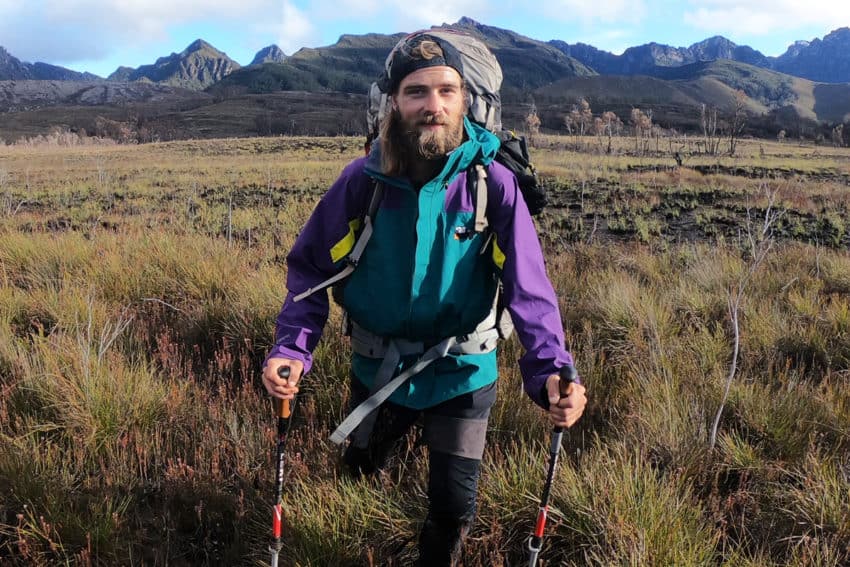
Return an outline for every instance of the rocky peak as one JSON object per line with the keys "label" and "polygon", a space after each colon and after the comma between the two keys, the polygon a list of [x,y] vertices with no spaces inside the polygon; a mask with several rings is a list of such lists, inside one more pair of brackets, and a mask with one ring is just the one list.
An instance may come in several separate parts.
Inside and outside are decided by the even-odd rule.
{"label": "rocky peak", "polygon": [[276,45],[270,45],[258,51],[250,64],[254,65],[266,63],[281,63],[287,58],[286,54]]}
{"label": "rocky peak", "polygon": [[238,63],[232,60],[224,53],[202,39],[197,39],[179,54],[173,53],[169,56],[158,58],[154,64],[144,65],[134,70],[124,67],[120,68],[109,77],[113,80],[125,80],[134,81],[147,80],[160,84],[197,90],[201,90],[213,84],[240,67]]}
{"label": "rocky peak", "polygon": [[214,47],[205,41],[201,39],[197,39],[190,44],[187,48],[182,51],[180,55],[185,56],[192,53],[200,51],[211,51],[217,53],[223,53],[218,50]]}
{"label": "rocky peak", "polygon": [[722,36],[715,36],[691,45],[689,49],[697,60],[733,59],[735,50],[738,46],[733,42]]}

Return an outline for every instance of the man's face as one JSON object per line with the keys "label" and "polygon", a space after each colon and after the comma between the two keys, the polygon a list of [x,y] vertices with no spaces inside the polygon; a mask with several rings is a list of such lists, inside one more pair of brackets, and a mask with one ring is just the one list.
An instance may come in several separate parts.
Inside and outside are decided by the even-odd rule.
{"label": "man's face", "polygon": [[450,151],[458,147],[463,139],[463,117],[466,111],[465,96],[461,78],[454,68],[446,66],[435,66],[420,69],[411,73],[402,80],[397,93],[393,98],[395,107],[399,114],[402,128],[413,150],[422,158],[432,160],[444,156]]}

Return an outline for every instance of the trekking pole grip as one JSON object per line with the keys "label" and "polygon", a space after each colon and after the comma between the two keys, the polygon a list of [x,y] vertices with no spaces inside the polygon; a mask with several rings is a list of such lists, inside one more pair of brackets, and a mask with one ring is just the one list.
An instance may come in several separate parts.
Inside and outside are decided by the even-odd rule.
{"label": "trekking pole grip", "polygon": [[[566,365],[559,370],[559,393],[561,398],[567,397],[571,392],[572,384],[576,383],[577,373],[575,369],[572,365]],[[557,434],[563,432],[563,427],[557,426],[553,430]],[[556,441],[559,447],[561,441],[560,436],[558,436]]]}
{"label": "trekking pole grip", "polygon": [[[286,399],[282,400],[278,400],[279,402],[276,413],[279,418],[288,419],[291,415],[291,400]],[[279,366],[277,372],[278,376],[283,379],[288,379],[291,374],[291,368],[288,366]]]}
{"label": "trekking pole grip", "polygon": [[560,381],[559,382],[560,397],[567,397],[570,393],[570,386],[576,382],[577,374],[576,369],[571,365],[566,365],[559,370]]}

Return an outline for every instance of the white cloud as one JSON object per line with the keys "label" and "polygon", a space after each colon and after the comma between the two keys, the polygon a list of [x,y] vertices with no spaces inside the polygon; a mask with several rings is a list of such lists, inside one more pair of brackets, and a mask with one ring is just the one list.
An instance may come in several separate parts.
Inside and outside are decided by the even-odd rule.
{"label": "white cloud", "polygon": [[600,29],[586,35],[581,35],[573,39],[570,43],[579,42],[594,46],[614,54],[622,54],[628,47],[632,47],[634,44],[631,40],[631,35],[628,30],[620,29]]}
{"label": "white cloud", "polygon": [[293,53],[303,46],[313,44],[317,38],[317,32],[309,17],[289,0],[283,0],[281,8],[281,19],[278,26],[277,37],[277,44],[285,53],[289,55]]}
{"label": "white cloud", "polygon": [[310,4],[310,13],[315,20],[347,21],[365,24],[389,25],[389,29],[372,29],[376,32],[383,33],[409,32],[445,23],[452,23],[465,16],[486,21],[488,15],[491,11],[492,0],[459,0],[455,1],[435,0],[350,0],[319,0]]}
{"label": "white cloud", "polygon": [[486,15],[487,2],[483,0],[463,0],[452,2],[447,2],[436,0],[418,1],[395,0],[391,1],[392,11],[396,14],[395,21],[399,30],[411,31],[445,23],[452,23],[465,16],[477,19]]}
{"label": "white cloud", "polygon": [[[333,43],[340,33],[391,33],[416,30],[468,16],[484,23],[511,29],[535,38],[558,37],[626,46],[659,39],[661,27],[669,31],[673,27],[741,38],[800,30],[831,30],[850,23],[850,1],[844,0],[663,0],[551,0],[530,3],[525,0],[269,0],[13,0],[0,0],[0,44],[22,60],[69,64],[78,61],[105,60],[125,52],[144,53],[154,44],[170,46],[178,33],[182,39],[188,30],[226,29],[231,32],[227,39],[245,52],[276,42],[288,55],[303,47]],[[216,44],[217,36],[196,35]],[[165,53],[152,52],[148,63]],[[607,33],[619,34],[619,38],[605,37]]]}
{"label": "white cloud", "polygon": [[684,21],[695,28],[713,31],[721,30],[743,36],[765,35],[781,31],[800,29],[809,26],[815,26],[828,30],[850,25],[850,2],[833,0],[808,0],[804,2],[796,0],[702,0],[690,2],[691,10],[687,10],[684,15]]}
{"label": "white cloud", "polygon": [[323,19],[349,19],[362,20],[371,18],[377,14],[386,4],[378,0],[320,0],[312,3],[310,7],[312,12]]}
{"label": "white cloud", "polygon": [[598,22],[607,23],[638,23],[644,19],[646,12],[646,5],[644,0],[597,0],[593,1],[581,0],[556,0],[543,3],[543,10],[548,17],[565,22],[579,22],[586,25]]}
{"label": "white cloud", "polygon": [[280,0],[182,0],[178,2],[171,0],[35,0],[28,2],[17,0],[0,0],[0,43],[16,56],[29,61],[67,62],[104,57],[118,46],[142,45],[167,38],[171,27],[197,22],[224,21],[250,29],[257,26],[257,22],[266,22]]}

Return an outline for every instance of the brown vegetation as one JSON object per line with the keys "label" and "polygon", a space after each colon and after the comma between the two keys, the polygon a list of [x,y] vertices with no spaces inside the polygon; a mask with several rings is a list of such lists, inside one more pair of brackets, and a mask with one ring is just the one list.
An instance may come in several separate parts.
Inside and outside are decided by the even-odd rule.
{"label": "brown vegetation", "polygon": [[[741,139],[734,157],[685,151],[687,140],[635,151],[633,138],[615,138],[608,152],[597,136],[559,137],[538,134],[534,158],[556,201],[538,223],[571,348],[590,393],[589,413],[567,436],[542,558],[550,565],[838,565],[850,563],[850,260],[846,227],[849,150]],[[178,142],[105,147],[0,146],[0,563],[15,565],[237,565],[267,561],[273,487],[274,420],[258,374],[284,290],[284,256],[314,203],[343,166],[361,152],[361,139],[299,137]],[[415,535],[424,512],[425,460],[412,435],[402,458],[378,478],[357,482],[346,477],[327,438],[346,402],[347,344],[338,332],[339,314],[335,309],[298,405],[287,450],[283,565],[407,565],[415,560]],[[476,526],[464,565],[523,565],[524,541],[531,532],[543,479],[548,431],[543,414],[521,393],[515,361],[521,347],[514,340],[501,347],[499,399],[492,418]],[[740,354],[713,448],[709,430],[722,401],[734,345],[728,296],[750,271],[739,308]],[[774,243],[754,270],[744,221],[762,217],[769,206],[786,211],[770,236]],[[680,168],[672,157],[677,148],[686,156]]]}

